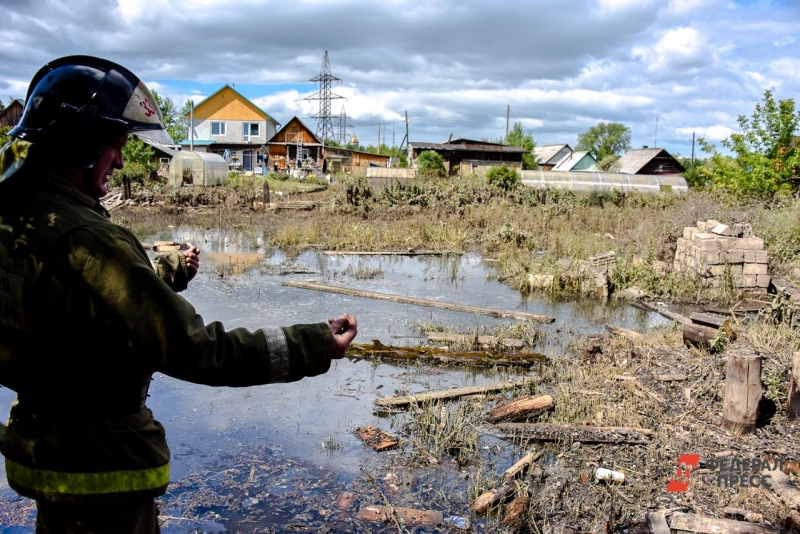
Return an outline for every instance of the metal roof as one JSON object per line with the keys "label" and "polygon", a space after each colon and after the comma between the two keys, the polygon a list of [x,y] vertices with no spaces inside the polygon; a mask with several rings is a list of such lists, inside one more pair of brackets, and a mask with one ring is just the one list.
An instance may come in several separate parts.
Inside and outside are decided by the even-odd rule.
{"label": "metal roof", "polygon": [[525,153],[529,152],[525,148],[519,147],[500,145],[472,145],[461,143],[440,143],[418,142],[409,143],[413,149],[451,151],[495,152],[518,153]]}
{"label": "metal roof", "polygon": [[667,152],[663,149],[655,148],[649,148],[645,149],[638,149],[630,150],[621,157],[614,165],[614,170],[620,173],[635,174],[662,152]]}
{"label": "metal roof", "polygon": [[570,171],[584,158],[588,156],[596,163],[595,158],[587,151],[576,151],[567,156],[558,163],[552,170],[561,172],[566,171]]}
{"label": "metal roof", "polygon": [[188,138],[184,140],[182,140],[180,144],[183,145],[188,146],[193,143],[194,145],[201,146],[207,146],[217,143],[213,140],[203,140],[195,139],[191,142]]}
{"label": "metal roof", "polygon": [[560,162],[551,162],[550,160],[566,147],[571,151],[573,150],[566,144],[558,144],[556,145],[547,145],[534,147],[533,152],[537,163],[541,165],[544,164],[555,164]]}
{"label": "metal roof", "polygon": [[141,137],[137,136],[138,139],[151,146],[169,155],[174,157],[177,153],[181,151],[181,147],[178,145],[166,145],[152,140],[145,137]]}

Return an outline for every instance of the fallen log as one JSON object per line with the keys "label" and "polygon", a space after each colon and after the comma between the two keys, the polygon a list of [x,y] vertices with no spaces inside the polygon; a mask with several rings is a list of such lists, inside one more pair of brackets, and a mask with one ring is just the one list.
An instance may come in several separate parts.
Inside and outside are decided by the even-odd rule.
{"label": "fallen log", "polygon": [[502,391],[524,386],[528,383],[532,382],[533,378],[524,378],[509,381],[492,383],[481,386],[473,386],[419,394],[400,397],[387,397],[375,400],[373,404],[377,407],[406,407],[411,404],[417,404],[432,401],[448,400],[465,396]]}
{"label": "fallen log", "polygon": [[481,429],[488,434],[507,439],[527,439],[541,441],[556,441],[568,439],[584,443],[638,444],[648,444],[653,430],[627,427],[605,427],[551,424],[545,423],[500,423],[495,425],[481,425]]}
{"label": "fallen log", "polygon": [[624,337],[633,340],[639,340],[644,339],[644,335],[638,332],[609,324],[606,324],[605,327],[607,331],[614,335]]}
{"label": "fallen log", "polygon": [[555,318],[525,312],[495,309],[468,305],[458,304],[391,294],[326,285],[312,282],[286,281],[282,285],[289,287],[330,292],[352,296],[376,299],[436,308],[487,315],[500,318],[507,318],[523,320],[529,320],[548,323],[554,322]]}
{"label": "fallen log", "polygon": [[511,348],[520,349],[525,346],[525,342],[521,339],[507,338],[499,338],[495,336],[480,336],[461,334],[438,332],[430,332],[427,337],[427,341],[442,342],[451,342],[480,345],[496,346],[498,343]]}
{"label": "fallen log", "polygon": [[727,519],[717,518],[690,513],[676,512],[671,516],[669,525],[671,529],[688,531],[703,534],[778,534],[781,530],[765,524],[757,524]]}
{"label": "fallen log", "polygon": [[552,396],[545,394],[521,397],[495,407],[486,414],[485,419],[488,423],[510,422],[523,420],[527,418],[540,414],[550,409],[554,406],[554,401]]}
{"label": "fallen log", "polygon": [[362,507],[357,514],[357,519],[365,521],[388,523],[392,522],[395,516],[403,525],[415,526],[434,527],[442,525],[443,521],[443,513],[438,511],[418,510],[409,508],[392,506],[392,507],[376,505],[371,505]]}
{"label": "fallen log", "polygon": [[477,514],[481,514],[487,511],[490,507],[503,502],[507,499],[515,492],[517,487],[514,482],[508,482],[498,487],[493,488],[482,494],[470,505],[470,509]]}
{"label": "fallen log", "polygon": [[791,508],[795,509],[800,508],[800,489],[792,483],[788,476],[779,469],[772,470],[764,469],[761,472],[763,485],[770,489],[779,497]]}
{"label": "fallen log", "polygon": [[365,426],[356,428],[353,432],[358,438],[378,452],[394,448],[399,444],[399,439],[373,426],[367,425]]}
{"label": "fallen log", "polygon": [[724,330],[728,339],[732,341],[736,339],[736,334],[730,324],[729,320],[723,317],[719,317],[705,313],[693,312],[690,317],[693,324],[709,327],[717,331],[721,329]]}
{"label": "fallen log", "polygon": [[385,345],[374,339],[372,344],[353,344],[348,349],[347,355],[354,358],[386,360],[413,361],[419,361],[433,364],[470,366],[477,367],[502,367],[515,366],[527,368],[544,362],[548,359],[540,353],[507,353],[492,351],[454,351],[437,348],[425,347],[398,347]]}

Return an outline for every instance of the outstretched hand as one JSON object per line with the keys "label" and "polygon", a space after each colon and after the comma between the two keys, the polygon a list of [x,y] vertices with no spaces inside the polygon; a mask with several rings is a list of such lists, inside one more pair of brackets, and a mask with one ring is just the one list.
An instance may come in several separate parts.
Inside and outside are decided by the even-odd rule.
{"label": "outstretched hand", "polygon": [[197,273],[199,269],[200,262],[199,258],[200,250],[196,246],[192,246],[183,252],[186,259],[186,263],[188,274],[188,280],[191,281]]}
{"label": "outstretched hand", "polygon": [[335,354],[335,359],[339,359],[344,357],[346,350],[357,334],[357,321],[356,316],[345,313],[335,319],[329,317],[328,321],[330,330],[333,336]]}

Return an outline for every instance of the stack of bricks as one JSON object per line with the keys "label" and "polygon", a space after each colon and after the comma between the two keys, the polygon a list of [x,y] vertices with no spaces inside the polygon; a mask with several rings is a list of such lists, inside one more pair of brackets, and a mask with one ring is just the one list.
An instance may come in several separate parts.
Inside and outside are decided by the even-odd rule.
{"label": "stack of bricks", "polygon": [[770,283],[767,266],[767,253],[764,249],[764,240],[754,236],[750,224],[736,224],[729,226],[712,220],[698,222],[696,227],[686,227],[682,238],[678,239],[673,269],[697,273],[705,287],[721,287],[729,271],[736,286],[741,289],[762,291],[766,290]]}

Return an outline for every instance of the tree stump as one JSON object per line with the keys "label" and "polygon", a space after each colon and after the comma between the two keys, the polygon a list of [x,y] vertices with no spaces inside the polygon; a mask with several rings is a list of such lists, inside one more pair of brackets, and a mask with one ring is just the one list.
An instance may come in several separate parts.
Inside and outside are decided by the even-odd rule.
{"label": "tree stump", "polygon": [[131,197],[131,183],[130,179],[127,175],[123,175],[122,179],[123,191],[123,200],[129,200]]}
{"label": "tree stump", "polygon": [[800,417],[800,352],[795,352],[793,356],[793,364],[791,374],[787,405],[787,415],[789,419],[795,419]]}
{"label": "tree stump", "polygon": [[723,411],[723,425],[738,435],[748,434],[754,430],[757,422],[759,405],[762,397],[762,386],[761,377],[762,357],[753,351],[730,352],[728,359],[726,373],[726,384]]}
{"label": "tree stump", "polygon": [[262,200],[265,207],[268,207],[270,203],[270,191],[269,184],[265,182],[263,185],[263,196]]}

